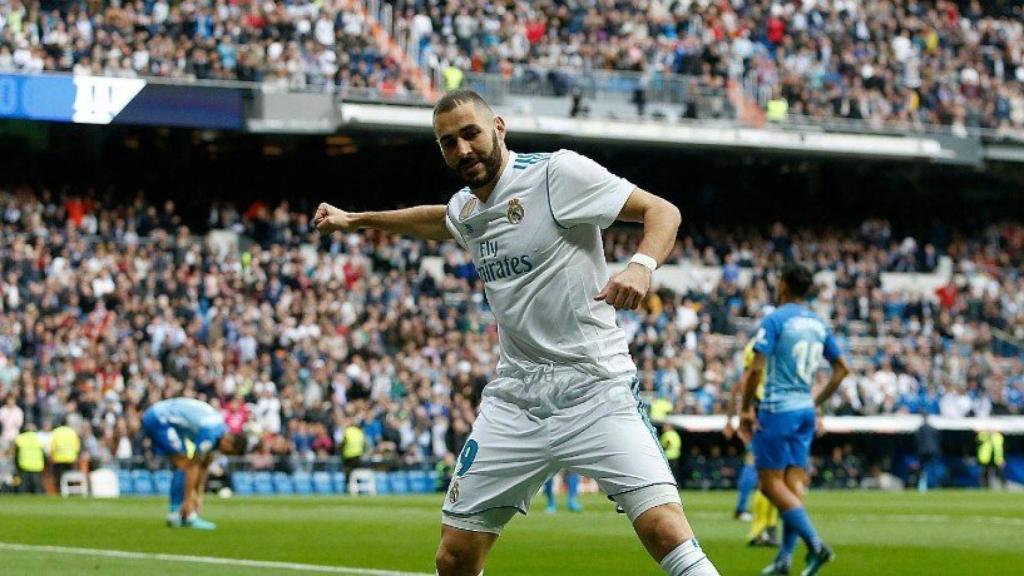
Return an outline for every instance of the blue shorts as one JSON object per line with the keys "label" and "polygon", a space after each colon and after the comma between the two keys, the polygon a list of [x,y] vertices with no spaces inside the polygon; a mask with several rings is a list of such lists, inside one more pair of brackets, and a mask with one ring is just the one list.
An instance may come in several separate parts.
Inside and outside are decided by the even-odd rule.
{"label": "blue shorts", "polygon": [[167,455],[186,454],[187,450],[183,438],[173,426],[161,421],[159,417],[151,410],[147,410],[143,416],[142,422],[143,428],[146,434],[151,440],[154,452],[158,455]]}
{"label": "blue shorts", "polygon": [[811,444],[815,433],[815,411],[811,409],[802,409],[777,413],[762,411],[758,412],[758,423],[760,428],[754,436],[753,447],[755,458],[756,469],[783,470],[789,467],[806,468],[808,461]]}

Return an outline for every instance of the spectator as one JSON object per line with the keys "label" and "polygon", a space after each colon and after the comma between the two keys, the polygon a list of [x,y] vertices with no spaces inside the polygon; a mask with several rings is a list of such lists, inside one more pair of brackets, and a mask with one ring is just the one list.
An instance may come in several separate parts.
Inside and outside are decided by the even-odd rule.
{"label": "spectator", "polygon": [[44,445],[32,422],[26,424],[23,432],[16,437],[15,441],[16,453],[15,458],[20,478],[20,493],[39,494],[43,493],[42,475],[45,467],[45,460]]}
{"label": "spectator", "polygon": [[917,487],[919,492],[927,492],[931,476],[933,476],[941,454],[940,433],[930,424],[927,411],[922,411],[922,423],[916,432],[915,439],[916,450],[919,462],[918,481]]}

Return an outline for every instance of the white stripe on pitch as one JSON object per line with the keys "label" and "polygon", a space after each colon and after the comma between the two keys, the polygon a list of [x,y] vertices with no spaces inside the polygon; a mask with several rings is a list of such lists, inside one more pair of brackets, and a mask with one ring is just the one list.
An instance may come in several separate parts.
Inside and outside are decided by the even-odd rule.
{"label": "white stripe on pitch", "polygon": [[263,569],[287,570],[305,572],[340,574],[354,576],[434,576],[433,573],[406,572],[374,569],[281,562],[204,556],[148,553],[114,550],[79,548],[44,545],[35,545],[0,542],[0,550],[4,550],[66,554],[123,559],[194,563],[202,564],[236,566]]}

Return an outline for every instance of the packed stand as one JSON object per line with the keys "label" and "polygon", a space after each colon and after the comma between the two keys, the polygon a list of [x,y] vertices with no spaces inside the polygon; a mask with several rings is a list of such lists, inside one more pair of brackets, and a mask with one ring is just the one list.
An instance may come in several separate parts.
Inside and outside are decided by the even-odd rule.
{"label": "packed stand", "polygon": [[534,76],[562,86],[566,94],[575,74],[609,70],[641,73],[640,87],[655,85],[664,74],[687,75],[687,90],[723,92],[730,81],[742,86],[746,95],[763,106],[773,99],[785,99],[791,115],[866,121],[873,126],[943,124],[962,134],[966,128],[1024,129],[1024,50],[1021,14],[993,11],[988,3],[939,1],[823,0],[791,3],[765,0],[703,1],[581,2],[560,0],[501,2],[484,0],[426,3],[403,0],[397,3],[409,23],[410,36],[424,68],[440,71],[448,67],[515,78]]}
{"label": "packed stand", "polygon": [[342,0],[281,2],[230,2],[215,0],[111,2],[5,0],[0,5],[0,71],[58,71],[84,75],[246,81],[261,82],[270,87],[312,87],[335,86],[342,90],[372,88],[387,94],[400,94],[414,90],[414,74],[380,46],[371,31],[371,22],[354,3]]}
{"label": "packed stand", "polygon": [[[92,197],[15,188],[0,195],[0,438],[6,450],[20,425],[31,422],[45,432],[63,422],[81,433],[83,450],[95,465],[129,460],[158,466],[140,429],[141,412],[157,400],[183,395],[204,398],[223,411],[230,430],[250,433],[249,467],[258,470],[307,470],[341,458],[383,467],[449,466],[470,431],[481,392],[491,376],[499,352],[497,331],[467,254],[452,243],[421,242],[374,233],[321,236],[311,231],[308,214],[257,202],[241,211],[228,204],[213,204],[203,227],[239,231],[237,246],[215,235],[198,234],[185,225],[173,201],[153,206],[140,195],[127,203],[104,202]],[[854,370],[831,409],[837,414],[884,414],[925,410],[950,416],[1024,412],[1024,381],[1020,355],[1004,358],[993,353],[993,327],[1021,328],[1020,250],[993,250],[975,239],[946,250],[971,282],[932,301],[880,290],[877,265],[860,267],[858,257],[873,253],[870,241],[845,254],[833,288],[824,288],[813,305],[834,323]],[[758,260],[764,249],[754,247],[753,283],[742,289],[726,269],[717,285],[682,295],[664,289],[646,299],[642,313],[619,314],[639,367],[643,393],[649,401],[683,414],[720,414],[741,373],[741,348],[770,301],[773,269]],[[425,256],[441,256],[445,275],[438,279],[420,270]],[[365,450],[346,452],[346,437],[365,437]],[[975,291],[982,269],[994,279]],[[686,254],[694,240],[685,239],[678,250]]]}

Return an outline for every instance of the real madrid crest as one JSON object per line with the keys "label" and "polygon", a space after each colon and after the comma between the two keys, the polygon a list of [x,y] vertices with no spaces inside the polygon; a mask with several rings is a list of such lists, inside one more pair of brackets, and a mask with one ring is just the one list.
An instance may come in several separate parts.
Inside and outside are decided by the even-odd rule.
{"label": "real madrid crest", "polygon": [[472,197],[469,201],[468,200],[459,213],[459,219],[462,221],[466,220],[473,212],[478,204],[478,200],[476,197]]}
{"label": "real madrid crest", "polygon": [[454,479],[450,488],[449,493],[449,499],[452,504],[455,504],[458,500],[460,488],[458,479]]}
{"label": "real madrid crest", "polygon": [[512,224],[517,224],[521,222],[525,215],[525,210],[518,198],[511,198],[508,203],[507,215],[508,221]]}

